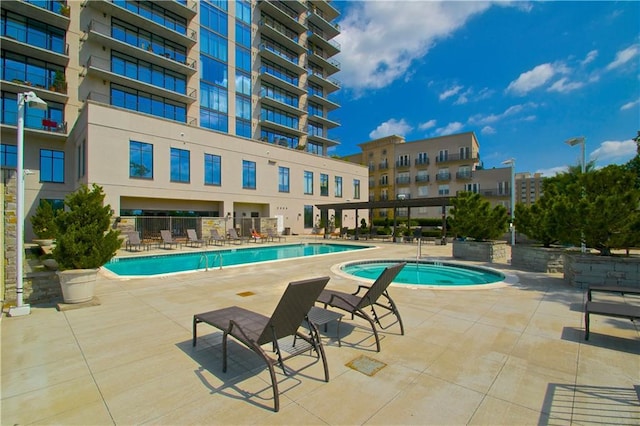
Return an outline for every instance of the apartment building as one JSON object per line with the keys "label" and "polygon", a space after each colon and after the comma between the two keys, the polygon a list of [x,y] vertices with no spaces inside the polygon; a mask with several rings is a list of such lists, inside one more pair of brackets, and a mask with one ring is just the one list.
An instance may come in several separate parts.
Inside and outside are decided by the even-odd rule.
{"label": "apartment building", "polygon": [[[408,142],[401,136],[394,135],[359,144],[362,152],[346,157],[347,160],[367,166],[369,173],[368,184],[370,201],[376,201],[454,196],[461,191],[469,191],[479,193],[486,197],[495,205],[500,204],[510,209],[511,190],[510,186],[511,168],[507,167],[484,169],[479,155],[480,147],[474,132],[462,133]],[[441,209],[434,207],[413,207],[410,213],[412,218],[441,216]],[[374,219],[394,216],[393,209],[373,211]],[[407,217],[408,210],[400,208],[397,213],[401,217]]]}
{"label": "apartment building", "polygon": [[521,203],[530,206],[536,202],[543,194],[542,187],[542,183],[544,179],[543,175],[539,173],[530,174],[529,172],[515,173],[516,199],[516,203]]}
{"label": "apartment building", "polygon": [[[32,91],[48,104],[46,111],[26,108],[24,139],[25,194],[25,211],[28,218],[43,199],[59,206],[66,195],[82,184],[96,183],[103,186],[115,216],[142,215],[188,215],[228,217],[279,217],[281,224],[299,234],[311,229],[318,212],[314,205],[356,199],[369,192],[366,167],[327,157],[328,148],[338,144],[329,131],[340,125],[329,114],[340,106],[330,98],[341,86],[333,76],[341,68],[333,56],[341,50],[334,38],[340,31],[334,21],[340,13],[325,0],[288,1],[202,0],[133,1],[115,0],[61,1],[55,0],[5,0],[1,2],[1,164],[6,186],[16,175],[17,94]],[[30,223],[26,220],[26,239],[32,237]]]}

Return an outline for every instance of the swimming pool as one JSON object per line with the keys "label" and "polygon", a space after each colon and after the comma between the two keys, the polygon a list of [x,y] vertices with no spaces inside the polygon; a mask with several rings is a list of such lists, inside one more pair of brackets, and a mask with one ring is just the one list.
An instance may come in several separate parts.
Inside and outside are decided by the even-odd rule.
{"label": "swimming pool", "polygon": [[183,272],[209,269],[262,262],[328,254],[372,248],[367,245],[357,245],[314,243],[304,243],[302,244],[288,244],[263,247],[237,248],[209,251],[190,252],[160,255],[119,258],[115,258],[103,266],[109,271],[121,277],[145,277]]}
{"label": "swimming pool", "polygon": [[338,266],[339,271],[345,274],[372,281],[376,279],[386,267],[399,262],[408,262],[394,280],[393,284],[410,285],[417,287],[438,288],[484,288],[489,285],[497,286],[513,281],[513,277],[508,276],[497,270],[484,267],[453,262],[445,262],[430,260],[408,260],[378,260],[350,262]]}

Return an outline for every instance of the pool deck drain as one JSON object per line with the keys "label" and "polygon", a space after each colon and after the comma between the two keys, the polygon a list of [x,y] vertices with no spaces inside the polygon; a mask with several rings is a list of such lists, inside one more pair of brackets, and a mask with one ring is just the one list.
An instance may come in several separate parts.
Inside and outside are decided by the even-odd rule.
{"label": "pool deck drain", "polygon": [[379,371],[387,365],[387,364],[369,357],[363,355],[347,363],[346,366],[362,373],[369,376],[373,376]]}

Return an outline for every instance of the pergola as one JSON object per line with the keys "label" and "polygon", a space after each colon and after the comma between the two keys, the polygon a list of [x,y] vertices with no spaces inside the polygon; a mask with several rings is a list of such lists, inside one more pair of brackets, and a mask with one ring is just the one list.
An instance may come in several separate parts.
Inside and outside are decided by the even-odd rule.
{"label": "pergola", "polygon": [[[380,201],[350,202],[325,204],[318,204],[314,206],[320,210],[321,219],[323,223],[328,223],[328,210],[335,210],[336,216],[341,217],[343,210],[355,210],[355,222],[356,226],[354,239],[358,240],[358,211],[364,209],[369,211],[369,224],[372,224],[372,212],[376,209],[385,209],[394,208],[394,234],[395,234],[397,222],[396,220],[398,208],[407,208],[408,214],[408,221],[410,224],[410,212],[412,207],[441,207],[442,217],[442,222],[443,236],[446,231],[446,206],[451,205],[451,200],[455,197],[432,197],[428,198],[406,199],[399,199]],[[327,226],[324,229],[324,237],[327,238],[328,233]]]}

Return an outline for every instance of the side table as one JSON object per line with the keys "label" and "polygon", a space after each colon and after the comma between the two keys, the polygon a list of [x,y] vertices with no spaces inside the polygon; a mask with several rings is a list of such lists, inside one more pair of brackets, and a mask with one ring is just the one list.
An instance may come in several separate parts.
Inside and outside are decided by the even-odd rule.
{"label": "side table", "polygon": [[341,342],[339,329],[341,321],[343,314],[333,311],[325,309],[315,306],[313,306],[308,314],[309,321],[313,323],[318,327],[324,324],[324,331],[327,332],[327,324],[333,321],[337,321],[337,326],[336,330],[338,343],[339,347],[341,347]]}

